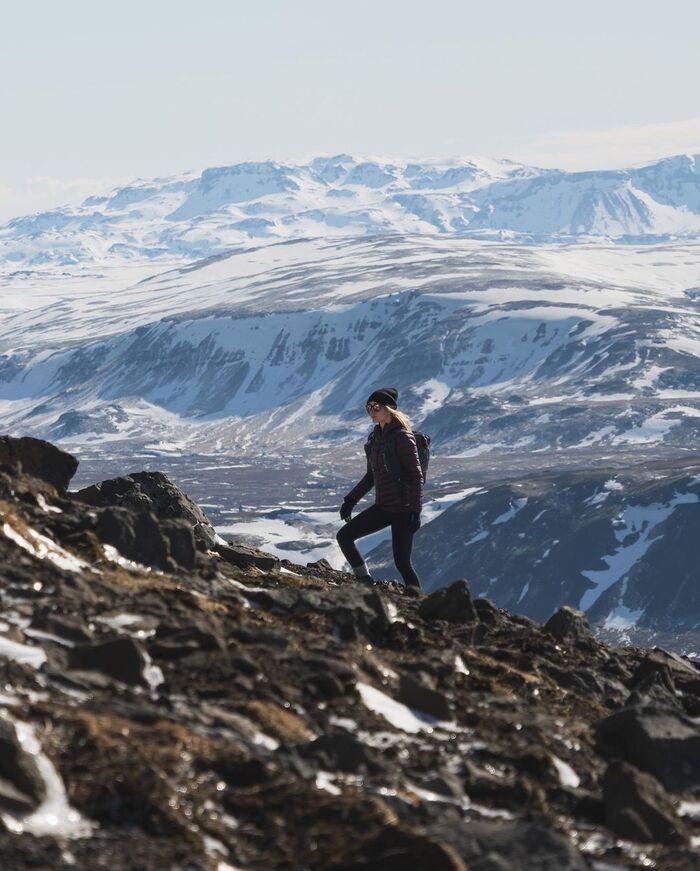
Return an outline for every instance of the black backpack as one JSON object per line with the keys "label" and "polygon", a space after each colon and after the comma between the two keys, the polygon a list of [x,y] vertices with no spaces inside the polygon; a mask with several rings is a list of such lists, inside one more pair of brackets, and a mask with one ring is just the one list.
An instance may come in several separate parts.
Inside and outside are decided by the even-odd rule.
{"label": "black backpack", "polygon": [[[394,430],[384,445],[383,458],[384,468],[396,482],[402,481],[402,469],[398,454],[394,437],[398,430]],[[431,437],[419,431],[412,431],[415,438],[424,483],[427,477],[427,471],[430,458],[430,451]],[[375,431],[372,430],[364,447],[367,458],[370,458]]]}

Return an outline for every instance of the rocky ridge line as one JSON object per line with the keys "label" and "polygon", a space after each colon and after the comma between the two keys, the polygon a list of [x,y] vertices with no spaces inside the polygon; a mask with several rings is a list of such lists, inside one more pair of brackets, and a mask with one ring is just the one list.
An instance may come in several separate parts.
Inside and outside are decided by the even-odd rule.
{"label": "rocky ridge line", "polygon": [[2,592],[0,635],[0,857],[5,868],[236,869],[418,869],[472,871],[649,868],[684,871],[700,864],[700,673],[699,663],[660,650],[614,649],[597,642],[581,613],[563,607],[543,626],[473,597],[464,579],[427,596],[415,596],[392,582],[369,588],[323,564],[301,567],[218,539],[203,513],[163,475],[140,472],[70,495],[71,459],[46,442],[0,439],[0,581]]}

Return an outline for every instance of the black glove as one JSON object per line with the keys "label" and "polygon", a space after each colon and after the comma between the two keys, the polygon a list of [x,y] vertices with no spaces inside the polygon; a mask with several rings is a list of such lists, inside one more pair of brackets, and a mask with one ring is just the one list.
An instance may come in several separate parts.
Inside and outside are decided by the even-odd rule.
{"label": "black glove", "polygon": [[420,512],[413,512],[408,515],[407,526],[409,532],[413,533],[417,532],[421,525],[421,521]]}
{"label": "black glove", "polygon": [[344,522],[348,522],[351,518],[352,513],[353,505],[349,500],[345,499],[339,511],[340,517]]}

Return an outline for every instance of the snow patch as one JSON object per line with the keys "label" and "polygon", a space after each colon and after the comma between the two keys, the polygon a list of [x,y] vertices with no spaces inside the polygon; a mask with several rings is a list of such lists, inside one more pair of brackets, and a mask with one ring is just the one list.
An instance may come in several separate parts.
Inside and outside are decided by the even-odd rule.
{"label": "snow patch", "polygon": [[16,530],[9,522],[5,521],[2,526],[2,530],[6,537],[38,559],[47,559],[60,568],[67,571],[79,572],[88,567],[88,563],[78,558],[58,545],[49,538],[28,527],[26,529],[26,537]]}
{"label": "snow patch", "polygon": [[511,520],[525,507],[528,501],[527,497],[523,497],[515,500],[510,505],[508,510],[493,520],[491,525],[498,525],[509,522]]}
{"label": "snow patch", "polygon": [[424,730],[430,731],[444,724],[427,714],[412,709],[407,706],[396,701],[384,693],[369,685],[362,682],[357,682],[356,686],[365,705],[372,711],[380,715],[396,728],[409,733],[417,733]]}
{"label": "snow patch", "polygon": [[580,778],[569,764],[552,754],[551,758],[557,770],[562,786],[569,787],[575,789],[579,787],[580,783]]}
{"label": "snow patch", "polygon": [[22,644],[11,640],[4,637],[0,637],[0,656],[21,663],[26,664],[37,669],[46,661],[47,657],[44,651],[41,647]]}
{"label": "snow patch", "polygon": [[32,725],[19,721],[13,721],[17,737],[24,751],[33,756],[46,787],[46,797],[36,810],[22,819],[8,813],[2,813],[2,819],[8,829],[16,834],[31,834],[35,836],[51,835],[55,837],[82,838],[91,836],[94,826],[82,817],[79,812],[70,806],[64,784],[54,765],[44,753]]}
{"label": "snow patch", "polygon": [[629,537],[633,539],[627,545],[623,544],[611,555],[603,557],[609,568],[596,571],[583,571],[583,575],[593,582],[594,587],[586,591],[580,600],[579,607],[582,611],[587,611],[606,590],[626,575],[637,562],[642,559],[654,540],[652,535],[658,526],[668,519],[679,505],[697,503],[700,499],[697,494],[685,493],[676,493],[669,504],[655,503],[646,506],[636,505],[627,506],[618,519],[618,526],[615,530],[615,538],[621,543]]}

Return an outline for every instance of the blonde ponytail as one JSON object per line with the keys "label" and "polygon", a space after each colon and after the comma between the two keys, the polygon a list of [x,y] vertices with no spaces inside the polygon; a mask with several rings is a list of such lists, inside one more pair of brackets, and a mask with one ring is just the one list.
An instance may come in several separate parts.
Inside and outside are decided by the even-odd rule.
{"label": "blonde ponytail", "polygon": [[403,428],[409,431],[412,431],[412,426],[408,417],[402,412],[396,409],[387,406],[387,409],[393,419],[399,422]]}

